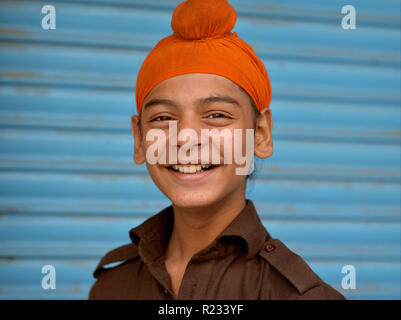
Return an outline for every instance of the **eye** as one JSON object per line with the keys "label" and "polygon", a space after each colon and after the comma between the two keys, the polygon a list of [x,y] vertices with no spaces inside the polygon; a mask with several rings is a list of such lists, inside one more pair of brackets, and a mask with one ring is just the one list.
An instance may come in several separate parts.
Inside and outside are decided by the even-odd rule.
{"label": "eye", "polygon": [[209,115],[206,117],[210,119],[223,118],[230,118],[225,115],[226,114],[220,113],[214,113]]}
{"label": "eye", "polygon": [[150,122],[159,121],[167,121],[172,119],[168,116],[159,116],[157,117],[156,117],[151,120],[150,121]]}

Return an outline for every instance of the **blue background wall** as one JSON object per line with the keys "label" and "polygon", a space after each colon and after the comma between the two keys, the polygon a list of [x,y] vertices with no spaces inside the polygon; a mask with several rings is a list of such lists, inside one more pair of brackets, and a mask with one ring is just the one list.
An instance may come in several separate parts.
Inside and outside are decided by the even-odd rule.
{"label": "blue background wall", "polygon": [[[169,35],[171,14],[178,1],[164,0],[82,0],[51,1],[0,1],[0,299],[35,299],[86,298],[93,280],[91,273],[99,260],[109,249],[129,242],[128,231],[169,203],[155,187],[143,167],[134,165],[129,117],[136,113],[134,90],[136,75],[146,54],[160,38]],[[239,14],[235,31],[253,46],[266,65],[273,85],[272,113],[274,120],[274,156],[258,164],[256,179],[249,185],[248,196],[253,199],[268,230],[302,256],[322,278],[351,299],[379,298],[400,299],[400,118],[400,0],[305,1],[275,0],[232,1]],[[41,29],[41,7],[46,4],[55,5],[57,15],[57,29],[45,31]],[[346,4],[354,5],[357,13],[357,30],[341,29],[341,7]],[[43,290],[41,268],[48,263],[56,267],[57,290]],[[342,265],[355,265],[357,289],[341,290]]]}

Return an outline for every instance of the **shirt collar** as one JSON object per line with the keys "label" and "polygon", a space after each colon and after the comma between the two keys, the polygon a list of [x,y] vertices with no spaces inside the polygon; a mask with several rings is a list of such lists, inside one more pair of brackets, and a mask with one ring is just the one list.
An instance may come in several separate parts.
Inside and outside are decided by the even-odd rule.
{"label": "shirt collar", "polygon": [[256,255],[261,249],[266,240],[270,236],[265,228],[262,223],[257,213],[255,206],[251,200],[246,200],[246,205],[242,211],[239,214],[221,234],[216,238],[218,240],[228,236],[235,236],[240,237],[245,240],[247,245],[248,251],[247,257],[250,258]]}
{"label": "shirt collar", "polygon": [[[152,262],[164,255],[172,229],[174,220],[173,206],[169,206],[147,220],[140,225],[130,230],[129,234],[131,239],[138,247],[139,253],[145,262]],[[251,200],[246,200],[246,206],[220,234],[213,243],[216,243],[222,240],[226,240],[230,237],[239,237],[246,241],[247,248],[247,258],[251,258],[257,254],[261,249],[267,238],[271,237],[261,222],[254,205]]]}

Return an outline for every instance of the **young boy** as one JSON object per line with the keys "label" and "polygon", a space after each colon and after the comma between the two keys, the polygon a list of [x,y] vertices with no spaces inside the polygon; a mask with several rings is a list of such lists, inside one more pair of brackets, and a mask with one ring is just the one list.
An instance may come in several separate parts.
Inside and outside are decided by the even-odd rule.
{"label": "young boy", "polygon": [[[272,118],[270,110],[271,86],[265,67],[249,45],[232,32],[236,19],[236,13],[226,0],[186,0],[175,9],[172,20],[173,35],[161,40],[144,61],[137,78],[136,97],[138,116],[132,116],[132,130],[134,137],[134,159],[137,164],[145,163],[152,180],[173,204],[130,231],[131,243],[110,251],[101,260],[94,273],[97,280],[89,294],[89,299],[345,299],[342,295],[320,279],[299,256],[293,253],[277,239],[272,238],[260,221],[252,201],[245,199],[245,191],[248,174],[252,172],[253,157],[267,158],[272,155]],[[213,134],[205,137],[205,132],[220,133],[220,137],[210,143]]]}

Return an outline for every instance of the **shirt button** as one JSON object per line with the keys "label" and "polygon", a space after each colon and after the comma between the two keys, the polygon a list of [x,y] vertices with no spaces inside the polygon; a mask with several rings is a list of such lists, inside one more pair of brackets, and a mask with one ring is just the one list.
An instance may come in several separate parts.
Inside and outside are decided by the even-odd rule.
{"label": "shirt button", "polygon": [[267,252],[273,252],[271,251],[275,250],[275,246],[273,244],[269,243],[267,245],[266,243],[264,250]]}

